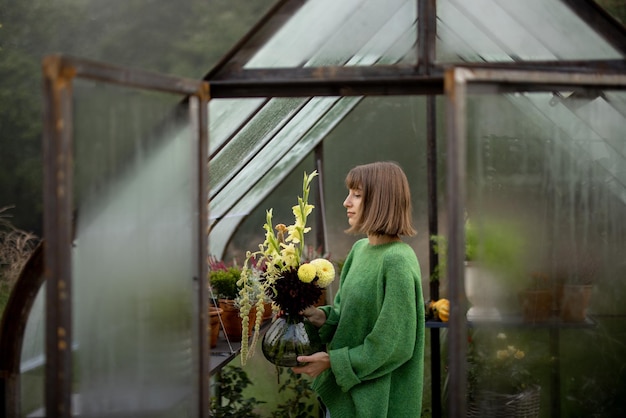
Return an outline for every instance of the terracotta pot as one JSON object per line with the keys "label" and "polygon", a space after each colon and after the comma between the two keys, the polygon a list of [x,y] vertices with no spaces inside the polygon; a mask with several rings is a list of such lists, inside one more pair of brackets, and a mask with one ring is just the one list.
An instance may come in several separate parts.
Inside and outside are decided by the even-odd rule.
{"label": "terracotta pot", "polygon": [[272,304],[270,303],[264,303],[264,310],[262,319],[265,320],[269,319],[271,318],[273,314],[272,309]]}
{"label": "terracotta pot", "polygon": [[[235,304],[235,300],[219,299],[219,306],[223,311],[222,317],[223,331],[226,335],[229,341],[234,342],[240,342],[242,339],[242,328],[241,319],[239,315],[239,309]],[[249,315],[248,332],[248,336],[252,335],[252,331],[256,318],[256,308],[253,308]]]}
{"label": "terracotta pot", "polygon": [[221,308],[211,306],[209,307],[210,321],[210,347],[214,349],[217,345],[217,342],[219,337],[220,325],[220,315],[222,315],[223,311]]}
{"label": "terracotta pot", "polygon": [[222,319],[223,331],[227,339],[232,342],[240,342],[242,337],[241,326],[241,321],[239,315],[239,309],[235,305],[235,301],[227,299],[219,299],[219,307],[223,310]]}
{"label": "terracotta pot", "polygon": [[552,292],[548,289],[543,290],[528,290],[521,292],[519,296],[524,322],[531,323],[539,323],[548,321],[550,319],[552,310]]}
{"label": "terracotta pot", "polygon": [[592,291],[592,285],[583,285],[565,284],[563,286],[560,313],[561,320],[565,322],[583,322],[586,318],[587,309],[589,305]]}

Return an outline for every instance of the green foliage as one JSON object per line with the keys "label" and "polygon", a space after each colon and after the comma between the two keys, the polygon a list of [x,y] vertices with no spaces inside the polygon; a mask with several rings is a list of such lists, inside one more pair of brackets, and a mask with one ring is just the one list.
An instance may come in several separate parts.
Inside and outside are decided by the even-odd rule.
{"label": "green foliage", "polygon": [[310,386],[310,382],[304,376],[296,374],[290,369],[282,369],[280,375],[281,376],[287,375],[287,380],[279,387],[279,392],[291,392],[293,396],[289,397],[287,401],[278,405],[276,410],[271,415],[272,418],[281,418],[285,417],[296,418],[308,418],[314,415],[315,405],[310,401],[315,398],[315,394]]}
{"label": "green foliage", "polygon": [[[223,369],[215,391],[221,395],[221,402],[217,396],[212,397],[210,407],[211,416],[219,418],[234,417],[261,417],[254,409],[265,403],[253,397],[245,397],[244,393],[249,386],[253,384],[242,367],[230,366]],[[314,391],[311,389],[309,380],[304,376],[295,374],[290,368],[280,368],[278,374],[280,380],[285,379],[278,389],[278,393],[285,393],[289,395],[287,401],[277,405],[275,410],[271,412],[270,418],[308,418],[316,415],[317,404]]]}
{"label": "green foliage", "polygon": [[511,222],[498,220],[489,219],[484,221],[476,230],[473,240],[475,251],[473,260],[476,260],[486,267],[495,271],[517,274],[522,270],[525,243],[523,231],[515,224]]}
{"label": "green foliage", "polygon": [[492,330],[482,329],[470,332],[470,342],[468,348],[468,379],[470,396],[476,395],[477,391],[486,390],[506,394],[513,394],[520,393],[541,382],[536,369],[548,366],[551,357],[544,348],[537,344],[533,345],[520,338],[514,338],[510,335]]}
{"label": "green foliage", "polygon": [[[499,276],[508,280],[515,281],[524,276],[524,260],[527,243],[527,239],[522,228],[514,222],[489,218],[476,223],[466,220],[465,227],[465,261],[474,261],[488,270],[499,273]],[[441,279],[446,272],[447,242],[446,237],[442,235],[437,235],[430,238],[433,244],[433,249],[439,256],[439,265],[434,268],[430,277],[431,281]]]}
{"label": "green foliage", "polygon": [[[198,79],[208,72],[218,61],[253,25],[266,10],[274,4],[274,0],[225,0],[172,2],[167,0],[102,1],[98,0],[38,0],[6,1],[0,0],[0,150],[0,206],[11,204],[17,208],[14,225],[42,236],[43,201],[42,120],[41,60],[45,55],[61,53],[133,68]],[[89,125],[101,120],[109,128],[121,129],[115,108],[110,106],[100,113],[101,118],[89,117]]]}
{"label": "green foliage", "polygon": [[[441,235],[433,235],[430,238],[435,253],[439,255],[439,262],[437,266],[435,266],[430,276],[430,280],[433,281],[440,280],[445,275],[447,263],[447,249],[448,249],[446,236]],[[476,259],[476,250],[478,243],[478,237],[475,228],[470,223],[468,219],[464,225],[465,229],[465,260],[470,261]]]}
{"label": "green foliage", "polygon": [[566,417],[619,418],[624,417],[624,408],[626,396],[626,367],[623,362],[626,355],[626,326],[622,316],[598,318],[597,328],[582,330],[578,329],[567,333],[561,333],[561,347],[568,347],[561,352],[559,360],[560,366],[562,408],[561,415]]}
{"label": "green foliage", "polygon": [[254,398],[245,398],[242,391],[252,384],[245,371],[241,367],[229,366],[222,370],[218,384],[217,391],[220,396],[216,396],[211,399],[210,408],[210,415],[215,418],[248,418],[261,417],[258,413],[254,412],[254,408],[264,403]]}
{"label": "green foliage", "polygon": [[212,270],[209,274],[209,281],[214,293],[221,298],[234,300],[238,297],[240,288],[237,283],[241,276],[241,270],[235,266],[221,269]]}

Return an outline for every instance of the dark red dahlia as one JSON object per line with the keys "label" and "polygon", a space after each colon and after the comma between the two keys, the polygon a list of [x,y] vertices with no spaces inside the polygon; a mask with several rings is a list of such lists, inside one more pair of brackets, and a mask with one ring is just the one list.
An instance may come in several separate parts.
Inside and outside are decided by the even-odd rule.
{"label": "dark red dahlia", "polygon": [[288,314],[296,314],[308,307],[313,305],[320,298],[322,291],[314,282],[310,283],[305,283],[299,280],[296,269],[291,269],[283,273],[282,277],[276,281],[274,285],[275,293],[269,288],[268,294],[277,305],[279,305],[281,310]]}

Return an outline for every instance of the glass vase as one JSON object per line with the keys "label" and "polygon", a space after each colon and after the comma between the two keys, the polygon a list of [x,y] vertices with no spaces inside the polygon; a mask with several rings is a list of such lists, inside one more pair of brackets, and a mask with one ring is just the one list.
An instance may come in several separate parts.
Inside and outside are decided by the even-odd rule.
{"label": "glass vase", "polygon": [[301,315],[295,315],[283,314],[276,319],[270,326],[263,338],[262,343],[262,350],[266,359],[277,366],[288,367],[301,366],[305,364],[297,361],[297,357],[301,355],[309,355],[323,350],[323,345],[320,340],[316,329],[309,321],[305,321]]}

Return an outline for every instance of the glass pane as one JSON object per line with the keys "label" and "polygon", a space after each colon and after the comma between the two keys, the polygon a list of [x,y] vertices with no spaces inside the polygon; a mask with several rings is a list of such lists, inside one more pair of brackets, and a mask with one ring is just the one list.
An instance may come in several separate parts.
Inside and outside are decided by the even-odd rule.
{"label": "glass pane", "polygon": [[[211,193],[210,210],[210,221],[212,225],[221,218],[235,216],[239,217],[244,216],[254,207],[322,140],[324,136],[351,108],[358,98],[313,98],[309,99],[275,99],[270,102],[271,110],[275,103],[306,103],[290,113],[290,118],[275,120],[261,112],[254,117],[259,117],[259,123],[271,123],[266,130],[273,129],[270,141],[261,148],[257,141],[264,141],[263,131],[259,132],[243,130],[233,141],[245,141],[249,149],[255,151],[244,166],[237,157],[224,157],[224,162],[231,165],[234,177],[215,194]],[[212,231],[210,235],[212,252],[219,251],[221,242],[225,245],[229,235],[218,235]],[[287,111],[292,110],[286,106]]]}
{"label": "glass pane", "polygon": [[[342,65],[364,65],[385,64],[396,62],[407,54],[412,53],[409,62],[416,63],[415,44],[415,26],[417,19],[416,1],[407,0],[378,0],[374,1],[350,0],[338,2],[330,0],[321,0],[306,3],[259,51],[245,66],[251,68]],[[406,32],[412,32],[412,37],[405,37]]]}
{"label": "glass pane", "polygon": [[[468,178],[466,242],[471,246],[471,271],[466,268],[466,289],[471,308],[468,314],[474,327],[469,334],[478,337],[470,344],[470,372],[476,371],[482,386],[470,380],[470,394],[478,397],[473,407],[482,408],[480,416],[488,415],[482,389],[503,392],[518,377],[528,386],[538,384],[541,388],[541,416],[617,416],[624,394],[620,384],[624,350],[626,287],[621,279],[626,273],[626,267],[622,261],[626,247],[626,119],[623,109],[624,92],[579,89],[574,91],[471,96],[468,102]],[[508,343],[495,347],[504,340],[499,333],[506,335]],[[498,376],[507,378],[494,386]],[[486,375],[487,371],[502,374]]]}
{"label": "glass pane", "polygon": [[198,228],[197,139],[189,124],[189,115],[186,109],[175,110],[180,97],[108,86],[79,81],[75,87],[75,119],[76,235],[73,252],[73,312],[76,350],[73,363],[77,373],[76,390],[80,396],[81,416],[91,417],[109,415],[178,417],[195,415],[197,392],[197,344],[194,282],[198,277]]}
{"label": "glass pane", "polygon": [[[20,387],[21,393],[20,406],[23,413],[37,415],[36,411],[40,411],[44,402],[45,330],[45,284],[40,289],[34,302],[33,302],[24,333],[24,338],[22,344],[20,371]],[[44,416],[43,412],[38,416]]]}
{"label": "glass pane", "polygon": [[41,148],[42,126],[41,60],[46,54],[60,53],[123,66],[198,79],[209,72],[220,60],[276,2],[275,0],[240,0],[218,1],[192,0],[179,1],[163,0],[56,0],[50,1],[24,0],[19,2],[3,1],[0,6],[2,16],[1,21],[0,94],[3,98],[4,107],[0,112],[0,186],[1,206],[15,206],[12,222],[18,228],[41,236],[43,228],[42,152]]}
{"label": "glass pane", "polygon": [[439,41],[437,48],[437,58],[439,62],[482,61],[550,60],[619,59],[621,55],[588,26],[562,2],[555,0],[532,0],[521,2],[513,2],[505,0],[480,0],[469,2],[458,0],[438,0],[437,4]]}
{"label": "glass pane", "polygon": [[257,106],[259,100],[249,99],[230,100],[224,103],[220,100],[212,100],[209,119],[219,118],[223,108],[222,104],[228,107],[233,114],[240,115],[253,106],[256,113],[248,115],[245,119],[225,118],[224,124],[228,123],[232,132],[228,138],[221,137],[217,126],[211,126],[210,135],[211,148],[214,148],[213,143],[222,143],[224,147],[210,160],[210,193],[212,197],[226,185],[238,171],[244,169],[247,161],[256,156],[297,113],[306,102],[306,99],[298,98],[294,99],[273,99],[261,107]]}
{"label": "glass pane", "polygon": [[209,153],[213,153],[241,128],[246,122],[262,105],[265,99],[214,99],[209,102],[209,128],[210,134]]}
{"label": "glass pane", "polygon": [[[337,102],[329,113],[318,122],[314,130],[309,132],[296,147],[289,152],[259,183],[259,187],[244,196],[231,212],[235,216],[248,217],[239,227],[223,258],[230,260],[234,257],[241,260],[247,250],[253,250],[258,242],[262,242],[266,208],[274,208],[275,218],[290,224],[293,215],[291,209],[300,190],[303,170],[312,171],[314,164],[307,159],[299,165],[292,162],[300,156],[310,154],[319,139],[324,139],[324,171],[323,182],[329,251],[333,259],[339,261],[345,257],[356,237],[343,233],[348,226],[342,203],[346,195],[344,180],[346,174],[353,166],[379,160],[393,160],[399,162],[406,171],[411,184],[414,201],[414,217],[417,225],[418,236],[406,239],[415,247],[422,265],[425,294],[427,296],[428,263],[427,246],[428,242],[425,125],[424,116],[426,100],[422,97],[385,97],[381,98],[344,98]],[[222,223],[211,233],[212,253],[221,247],[213,245],[223,237]],[[313,231],[307,236],[313,246],[314,235]],[[240,220],[230,226],[233,231]]]}

